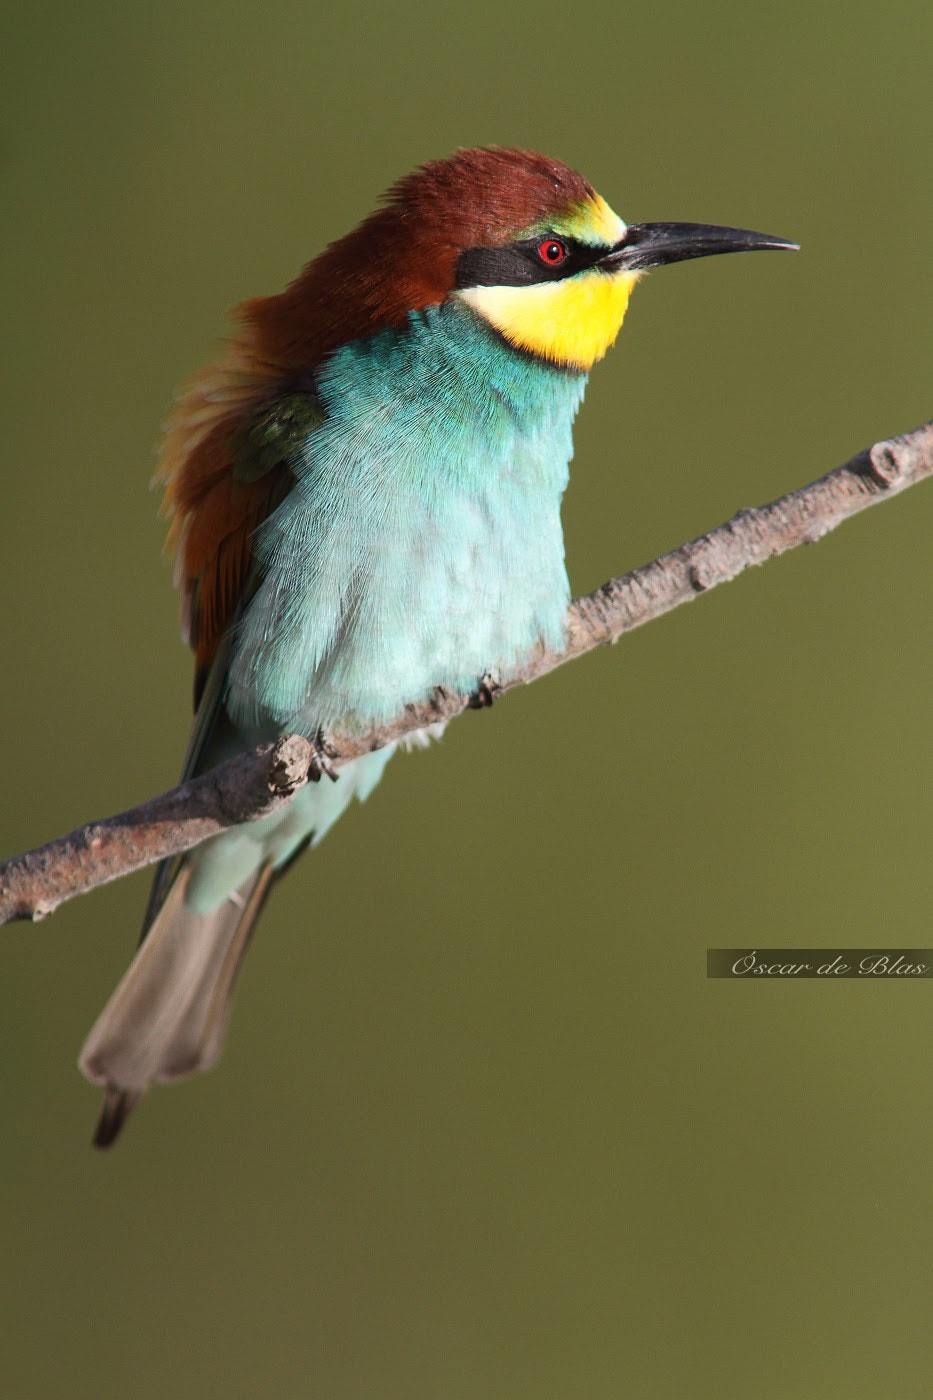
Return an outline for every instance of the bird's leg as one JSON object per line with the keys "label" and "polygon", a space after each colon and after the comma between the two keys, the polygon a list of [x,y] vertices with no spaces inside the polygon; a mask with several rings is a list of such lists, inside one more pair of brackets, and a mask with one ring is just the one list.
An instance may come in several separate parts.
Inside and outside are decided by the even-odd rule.
{"label": "bird's leg", "polygon": [[312,754],[309,766],[309,780],[313,782],[319,782],[322,776],[326,775],[331,781],[337,782],[339,775],[332,762],[338,752],[326,739],[323,728],[319,728],[310,739]]}
{"label": "bird's leg", "polygon": [[469,701],[469,708],[478,709],[490,707],[501,692],[502,688],[500,679],[491,672],[486,672],[480,679],[476,689],[472,694]]}

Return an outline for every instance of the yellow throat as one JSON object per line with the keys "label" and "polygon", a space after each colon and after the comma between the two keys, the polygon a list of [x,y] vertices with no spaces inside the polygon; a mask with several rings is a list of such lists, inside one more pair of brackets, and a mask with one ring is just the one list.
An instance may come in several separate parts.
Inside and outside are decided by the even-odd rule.
{"label": "yellow throat", "polygon": [[497,329],[510,344],[565,367],[588,370],[607,353],[621,328],[633,285],[638,279],[638,273],[626,272],[608,273],[593,268],[566,279],[524,286],[473,287],[459,293],[463,300]]}

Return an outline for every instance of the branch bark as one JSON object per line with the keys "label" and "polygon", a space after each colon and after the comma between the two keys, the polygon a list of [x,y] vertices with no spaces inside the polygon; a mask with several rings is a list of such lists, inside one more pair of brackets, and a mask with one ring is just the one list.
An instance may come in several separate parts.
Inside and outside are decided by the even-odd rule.
{"label": "branch bark", "polygon": [[[569,606],[564,650],[539,649],[520,672],[493,686],[496,694],[525,685],[600,645],[604,645],[772,557],[817,540],[850,517],[933,474],[933,425],[931,421],[907,434],[878,443],[807,486],[760,508],[740,510],[731,520],[666,555],[609,582]],[[171,855],[185,851],[228,827],[273,813],[321,769],[312,742],[292,734],[240,755],[215,769],[127,812],[83,827],[58,840],[0,864],[0,923],[44,917],[66,900]],[[363,735],[328,735],[332,767],[453,718],[477,703],[477,697],[439,689],[430,700],[409,705],[391,722]]]}

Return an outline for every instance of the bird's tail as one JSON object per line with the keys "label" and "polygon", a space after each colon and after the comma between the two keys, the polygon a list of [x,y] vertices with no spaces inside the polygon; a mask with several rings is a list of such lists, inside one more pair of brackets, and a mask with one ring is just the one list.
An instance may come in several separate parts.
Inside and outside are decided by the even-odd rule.
{"label": "bird's tail", "polygon": [[185,906],[184,894],[189,872],[183,864],[129,968],[89,1034],[78,1061],[85,1076],[105,1086],[104,1103],[93,1144],[106,1148],[115,1140],[131,1109],[152,1083],[183,1078],[214,1065],[221,1051],[236,976],[259,914],[277,873],[269,860],[252,873],[236,891],[208,913],[196,913]]}

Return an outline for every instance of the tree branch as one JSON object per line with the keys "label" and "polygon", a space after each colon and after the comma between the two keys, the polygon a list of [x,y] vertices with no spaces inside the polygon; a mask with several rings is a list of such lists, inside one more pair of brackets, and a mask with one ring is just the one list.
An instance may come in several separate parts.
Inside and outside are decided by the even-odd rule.
{"label": "tree branch", "polygon": [[[559,652],[540,647],[519,674],[492,685],[496,694],[527,684],[599,645],[606,644],[737,575],[745,569],[805,543],[813,543],[848,518],[933,474],[933,421],[905,435],[878,443],[809,485],[763,507],[741,510],[728,522],[656,560],[610,581],[569,605],[565,648]],[[309,779],[322,775],[314,743],[293,734],[243,754],[209,772],[125,813],[81,828],[56,841],[0,864],[0,923],[44,917],[64,901],[163,858],[187,850],[228,827],[275,812]],[[333,767],[456,716],[479,702],[477,697],[438,690],[430,700],[409,705],[392,721],[364,735],[328,735]]]}

